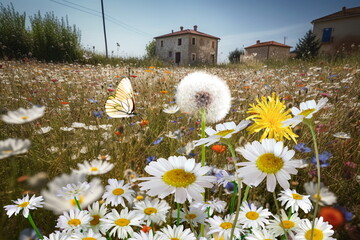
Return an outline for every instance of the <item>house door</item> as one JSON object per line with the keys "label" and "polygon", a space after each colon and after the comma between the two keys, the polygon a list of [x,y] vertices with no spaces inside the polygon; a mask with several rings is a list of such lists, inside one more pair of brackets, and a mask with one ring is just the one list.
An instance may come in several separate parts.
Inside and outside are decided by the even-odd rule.
{"label": "house door", "polygon": [[213,54],[211,54],[210,58],[211,64],[215,64],[215,55]]}
{"label": "house door", "polygon": [[181,53],[180,52],[176,52],[175,55],[175,62],[178,66],[179,65],[181,58]]}

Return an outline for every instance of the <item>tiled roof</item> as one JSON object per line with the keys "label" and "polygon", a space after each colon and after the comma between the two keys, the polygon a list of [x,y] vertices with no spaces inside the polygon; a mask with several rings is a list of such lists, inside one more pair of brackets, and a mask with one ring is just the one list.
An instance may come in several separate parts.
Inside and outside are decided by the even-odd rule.
{"label": "tiled roof", "polygon": [[340,19],[353,16],[360,16],[360,7],[356,7],[347,9],[344,6],[342,10],[326,16],[314,20],[310,23],[313,23],[325,21],[337,19]]}
{"label": "tiled roof", "polygon": [[267,42],[262,42],[246,47],[245,48],[245,49],[252,48],[267,46],[275,46],[282,47],[291,48],[291,46],[280,43],[273,41],[269,41]]}
{"label": "tiled roof", "polygon": [[220,40],[220,38],[207,34],[197,31],[189,29],[185,29],[180,31],[174,32],[167,34],[155,37],[154,37],[155,39],[159,38],[163,38],[175,36],[179,35],[190,34],[198,35],[200,36],[212,38]]}

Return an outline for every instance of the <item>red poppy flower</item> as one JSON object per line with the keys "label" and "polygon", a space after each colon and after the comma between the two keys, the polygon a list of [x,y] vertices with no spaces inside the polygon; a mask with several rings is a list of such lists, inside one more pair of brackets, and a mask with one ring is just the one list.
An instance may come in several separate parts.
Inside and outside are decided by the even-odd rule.
{"label": "red poppy flower", "polygon": [[140,125],[143,126],[147,126],[149,123],[149,121],[147,120],[141,120]]}
{"label": "red poppy flower", "polygon": [[322,207],[319,212],[319,215],[323,217],[324,221],[326,221],[330,223],[334,228],[335,229],[340,226],[344,224],[345,221],[343,213],[338,209],[333,207]]}
{"label": "red poppy flower", "polygon": [[63,101],[59,102],[64,105],[69,104],[69,102]]}
{"label": "red poppy flower", "polygon": [[111,88],[108,88],[109,93],[110,92],[114,92],[115,90]]}
{"label": "red poppy flower", "polygon": [[160,93],[163,94],[167,94],[169,92],[166,90],[161,90]]}
{"label": "red poppy flower", "polygon": [[145,233],[149,232],[152,228],[149,226],[146,225],[142,226],[141,232],[142,231]]}
{"label": "red poppy flower", "polygon": [[218,152],[216,153],[221,153],[225,151],[226,150],[226,146],[217,144],[213,144],[215,145],[211,145],[213,146],[211,147],[213,151]]}
{"label": "red poppy flower", "polygon": [[51,79],[52,82],[57,82],[59,80],[55,79]]}

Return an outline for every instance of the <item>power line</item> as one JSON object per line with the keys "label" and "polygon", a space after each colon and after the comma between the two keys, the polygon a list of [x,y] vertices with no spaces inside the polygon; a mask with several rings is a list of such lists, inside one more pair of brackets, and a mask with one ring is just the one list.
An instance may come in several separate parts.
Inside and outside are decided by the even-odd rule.
{"label": "power line", "polygon": [[[97,17],[102,17],[100,12],[87,7],[81,6],[81,5],[69,2],[70,1],[63,0],[63,1],[76,6],[73,6],[66,4],[62,2],[59,2],[55,0],[49,0],[51,1],[58,4],[86,13]],[[107,20],[112,23],[129,31],[145,36],[145,35],[149,36],[153,36],[152,35],[143,31],[137,29],[112,17],[108,15],[105,15]],[[93,12],[86,11],[89,10]],[[85,9],[80,9],[83,8]],[[83,10],[86,9],[88,10]]]}

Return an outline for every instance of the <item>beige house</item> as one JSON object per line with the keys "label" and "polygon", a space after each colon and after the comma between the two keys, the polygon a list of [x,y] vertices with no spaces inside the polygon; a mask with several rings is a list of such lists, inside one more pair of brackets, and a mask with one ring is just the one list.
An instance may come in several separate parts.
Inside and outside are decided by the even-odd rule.
{"label": "beige house", "polygon": [[155,37],[156,43],[156,55],[161,59],[167,62],[174,63],[178,65],[186,65],[209,64],[217,64],[218,42],[220,38],[207,34],[198,31],[196,24],[193,29],[185,29],[185,31],[183,27],[180,27],[180,31],[172,31],[171,33]]}
{"label": "beige house", "polygon": [[257,39],[256,44],[243,48],[245,49],[245,53],[244,60],[247,59],[252,59],[262,61],[262,60],[273,59],[285,59],[290,57],[290,50],[291,46],[290,46],[280,43],[273,41],[263,42],[259,42],[261,41]]}
{"label": "beige house", "polygon": [[313,25],[313,32],[321,42],[321,46],[319,52],[321,54],[328,54],[332,55],[339,51],[350,51],[356,47],[360,44],[360,7],[350,8],[343,7],[342,10],[326,16],[316,19],[311,22]]}

